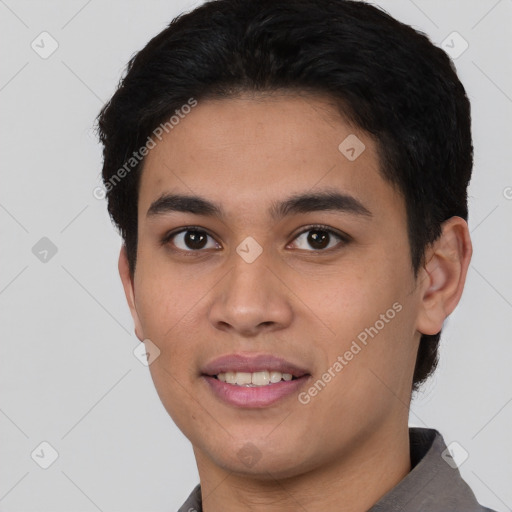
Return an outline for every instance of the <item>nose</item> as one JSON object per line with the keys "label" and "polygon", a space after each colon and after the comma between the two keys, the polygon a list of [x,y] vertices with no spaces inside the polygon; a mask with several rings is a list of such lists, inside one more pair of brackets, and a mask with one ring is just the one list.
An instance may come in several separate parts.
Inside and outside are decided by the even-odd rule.
{"label": "nose", "polygon": [[292,323],[293,313],[290,301],[291,292],[270,266],[269,258],[263,255],[251,263],[244,261],[238,254],[234,254],[231,269],[225,277],[215,288],[215,296],[209,312],[209,318],[212,325],[217,329],[247,337],[254,337],[260,333],[284,329]]}

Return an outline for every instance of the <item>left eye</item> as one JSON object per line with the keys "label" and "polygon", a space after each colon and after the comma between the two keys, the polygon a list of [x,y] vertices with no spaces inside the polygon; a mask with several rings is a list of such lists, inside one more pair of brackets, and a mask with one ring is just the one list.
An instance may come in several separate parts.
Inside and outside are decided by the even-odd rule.
{"label": "left eye", "polygon": [[309,250],[305,246],[307,244],[315,250],[331,249],[332,247],[331,243],[335,237],[340,243],[347,243],[348,239],[340,234],[337,233],[332,230],[322,226],[315,226],[308,229],[300,234],[294,240],[299,242],[299,249]]}

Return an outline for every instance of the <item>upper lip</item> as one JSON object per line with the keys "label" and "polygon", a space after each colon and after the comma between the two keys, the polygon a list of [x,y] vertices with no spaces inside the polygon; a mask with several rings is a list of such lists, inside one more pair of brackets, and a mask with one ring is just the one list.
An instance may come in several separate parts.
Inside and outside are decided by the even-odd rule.
{"label": "upper lip", "polygon": [[207,363],[202,370],[203,374],[212,376],[230,371],[237,372],[245,372],[250,373],[267,370],[290,374],[298,378],[309,373],[306,370],[282,358],[269,354],[249,354],[233,353],[216,358]]}

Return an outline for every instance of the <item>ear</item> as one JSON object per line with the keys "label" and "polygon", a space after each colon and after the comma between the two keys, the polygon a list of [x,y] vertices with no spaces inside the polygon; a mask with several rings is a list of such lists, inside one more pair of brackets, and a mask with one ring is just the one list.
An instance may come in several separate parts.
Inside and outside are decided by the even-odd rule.
{"label": "ear", "polygon": [[120,253],[118,263],[118,267],[126,298],[134,323],[136,336],[140,341],[144,340],[143,332],[142,328],[135,304],[135,298],[133,278],[130,273],[126,247],[123,243]]}
{"label": "ear", "polygon": [[472,253],[472,245],[466,220],[456,216],[445,221],[442,226],[442,233],[439,239],[430,246],[426,254],[426,263],[418,276],[420,291],[420,309],[417,319],[416,329],[423,334],[438,334],[441,330],[445,319],[450,315],[457,305],[462,294]]}

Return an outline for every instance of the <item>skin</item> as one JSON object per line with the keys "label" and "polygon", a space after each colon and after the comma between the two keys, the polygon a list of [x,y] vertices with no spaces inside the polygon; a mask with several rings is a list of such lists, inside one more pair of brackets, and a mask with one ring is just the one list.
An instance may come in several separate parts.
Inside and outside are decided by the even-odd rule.
{"label": "skin", "polygon": [[[146,158],[140,185],[137,266],[131,277],[123,247],[119,260],[119,269],[139,340],[150,339],[161,351],[149,368],[163,406],[192,443],[198,467],[205,511],[294,511],[303,508],[311,512],[343,507],[344,511],[366,511],[410,472],[408,416],[414,365],[421,333],[436,334],[461,297],[472,250],[467,223],[457,216],[445,221],[441,238],[426,251],[426,263],[415,280],[407,237],[405,204],[401,194],[380,176],[377,146],[369,135],[346,122],[327,98],[289,93],[202,101],[152,149]],[[397,302],[403,307],[308,404],[300,404],[296,394],[264,409],[241,409],[218,400],[201,377],[201,367],[218,356],[235,353],[253,354],[272,353],[307,369],[311,376],[304,392],[351,347],[358,334],[371,326]],[[295,193],[316,192],[327,187],[355,197],[372,213],[371,217],[336,211],[320,211],[290,215],[275,222],[267,213],[271,204]],[[197,195],[220,204],[225,212],[223,219],[179,211],[147,216],[149,206],[165,192]],[[328,249],[319,249],[307,243],[310,224],[320,224],[350,236],[348,244],[331,235]],[[191,225],[201,227],[209,236],[206,248],[194,251],[181,235],[161,243],[166,234]],[[355,161],[349,161],[337,148],[349,134],[355,134],[367,147]],[[235,250],[248,235],[254,238],[264,250],[254,262],[248,264]],[[237,456],[240,450],[250,450],[258,461],[250,466]]]}

